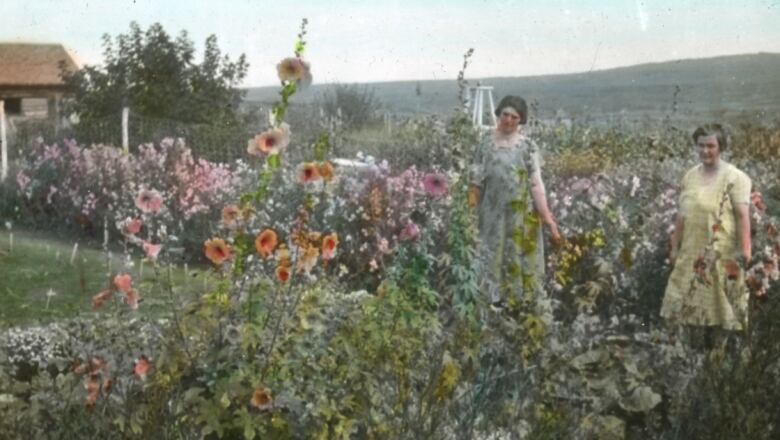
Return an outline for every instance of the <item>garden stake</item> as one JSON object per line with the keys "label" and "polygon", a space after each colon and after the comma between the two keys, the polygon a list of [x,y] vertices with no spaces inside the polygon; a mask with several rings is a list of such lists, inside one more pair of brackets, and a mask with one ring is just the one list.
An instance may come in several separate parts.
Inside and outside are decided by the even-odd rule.
{"label": "garden stake", "polygon": [[72,266],[74,263],[77,252],[78,247],[78,243],[77,241],[74,245],[71,256],[70,263]]}

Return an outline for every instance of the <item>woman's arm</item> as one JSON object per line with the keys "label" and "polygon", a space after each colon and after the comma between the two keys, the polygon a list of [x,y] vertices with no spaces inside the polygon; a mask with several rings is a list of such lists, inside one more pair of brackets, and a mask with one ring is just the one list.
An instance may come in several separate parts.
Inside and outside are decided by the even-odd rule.
{"label": "woman's arm", "polygon": [[677,256],[677,254],[680,242],[681,242],[684,230],[684,218],[682,214],[678,212],[676,219],[673,231],[670,238],[670,242],[669,259],[672,266],[674,266]]}
{"label": "woman's arm", "polygon": [[531,189],[530,189],[534,205],[542,220],[550,229],[553,243],[560,244],[562,239],[558,230],[556,221],[547,203],[545,186],[541,178],[541,174],[538,169],[531,174],[530,182],[531,184]]}
{"label": "woman's arm", "polygon": [[739,239],[741,252],[746,264],[750,262],[752,255],[751,228],[749,210],[748,204],[742,203],[737,203],[734,207],[735,218],[737,221],[737,235]]}

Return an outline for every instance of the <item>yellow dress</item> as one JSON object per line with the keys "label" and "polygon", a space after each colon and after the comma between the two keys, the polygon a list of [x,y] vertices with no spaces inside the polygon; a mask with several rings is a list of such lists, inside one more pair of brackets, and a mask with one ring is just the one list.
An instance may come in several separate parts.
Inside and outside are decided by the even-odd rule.
{"label": "yellow dress", "polygon": [[[746,174],[727,162],[720,161],[718,172],[714,178],[703,179],[702,165],[695,166],[686,173],[683,179],[679,204],[680,213],[684,218],[683,234],[676,262],[669,279],[662,304],[661,315],[674,323],[704,326],[717,326],[732,330],[742,329],[747,323],[748,294],[741,271],[738,275],[729,277],[725,269],[726,264],[732,264],[740,254],[739,239],[737,235],[734,205],[740,203],[749,203],[751,181]],[[696,277],[695,264],[704,255],[706,267],[700,269],[700,276]],[[720,211],[721,227],[716,226]]]}

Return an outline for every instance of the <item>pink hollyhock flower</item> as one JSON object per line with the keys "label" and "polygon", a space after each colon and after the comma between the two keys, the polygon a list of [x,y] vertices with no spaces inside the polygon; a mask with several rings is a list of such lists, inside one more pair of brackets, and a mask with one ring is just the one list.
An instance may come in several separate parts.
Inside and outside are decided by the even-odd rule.
{"label": "pink hollyhock flower", "polygon": [[162,207],[163,199],[161,194],[155,190],[146,190],[141,190],[135,200],[136,207],[145,213],[157,213]]}
{"label": "pink hollyhock flower", "polygon": [[140,232],[143,223],[141,219],[135,219],[127,218],[124,223],[123,228],[123,232],[128,235],[134,235]]}
{"label": "pink hollyhock flower", "polygon": [[117,289],[125,293],[129,292],[132,288],[132,279],[131,275],[127,274],[122,274],[114,276],[113,283],[116,288]]}
{"label": "pink hollyhock flower", "polygon": [[401,231],[399,235],[400,240],[405,241],[412,241],[416,239],[419,235],[420,231],[418,226],[413,222],[408,222]]}
{"label": "pink hollyhock flower", "polygon": [[280,81],[294,81],[300,85],[307,86],[312,83],[312,77],[310,68],[310,64],[297,57],[290,57],[282,60],[277,66],[277,71]]}
{"label": "pink hollyhock flower", "polygon": [[153,244],[144,240],[143,245],[143,249],[146,254],[147,258],[152,260],[156,260],[162,248],[162,244]]}
{"label": "pink hollyhock flower", "polygon": [[444,196],[448,193],[448,185],[446,177],[444,175],[437,173],[428,173],[423,179],[423,183],[424,189],[427,194],[432,197],[437,198]]}
{"label": "pink hollyhock flower", "polygon": [[138,377],[144,381],[152,364],[151,363],[150,359],[145,356],[146,355],[141,355],[135,363],[133,371],[134,375]]}
{"label": "pink hollyhock flower", "polygon": [[286,147],[290,141],[290,134],[288,129],[284,126],[280,127],[276,127],[255,136],[255,138],[249,141],[247,152],[250,154],[259,156],[263,154],[276,153]]}

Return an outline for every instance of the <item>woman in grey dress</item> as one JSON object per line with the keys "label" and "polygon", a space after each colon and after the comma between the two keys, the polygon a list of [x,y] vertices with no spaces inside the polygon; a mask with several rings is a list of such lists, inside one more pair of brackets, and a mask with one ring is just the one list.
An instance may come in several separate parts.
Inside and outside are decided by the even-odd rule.
{"label": "woman in grey dress", "polygon": [[553,244],[562,241],[556,222],[547,204],[545,189],[541,176],[541,162],[538,148],[534,142],[523,134],[521,128],[526,123],[528,112],[526,103],[521,97],[505,96],[494,111],[498,119],[496,128],[487,133],[477,148],[473,162],[470,199],[477,209],[479,225],[479,257],[482,275],[482,288],[491,303],[499,305],[511,296],[522,300],[525,292],[530,293],[541,288],[545,267],[542,232],[542,224],[549,226]]}

